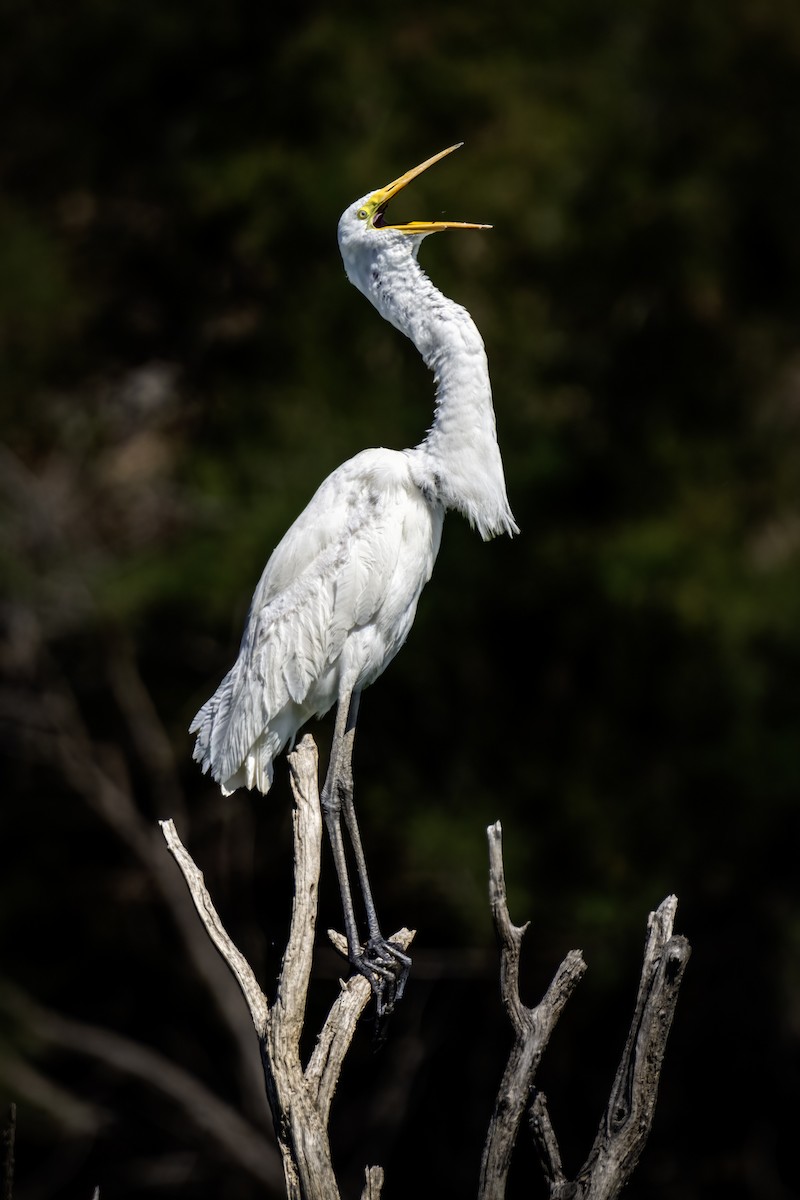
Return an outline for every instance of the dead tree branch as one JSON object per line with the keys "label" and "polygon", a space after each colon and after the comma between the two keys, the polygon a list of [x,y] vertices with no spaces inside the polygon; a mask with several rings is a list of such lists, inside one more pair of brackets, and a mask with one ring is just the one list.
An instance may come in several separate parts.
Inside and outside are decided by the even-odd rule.
{"label": "dead tree branch", "polygon": [[[525,1109],[553,1200],[614,1200],[631,1175],[650,1131],[663,1056],[689,948],[685,939],[671,934],[677,901],[670,896],[650,918],[641,981],[633,1021],[608,1105],[587,1161],[573,1181],[566,1178],[544,1095],[534,1090],[536,1071],[563,1008],[587,968],[579,950],[568,953],[538,1005],[528,1009],[519,996],[519,961],[525,928],[513,925],[508,911],[502,853],[502,831],[499,822],[488,828],[491,908],[501,948],[501,996],[516,1037],[501,1082],[484,1149],[479,1186],[479,1200],[503,1200],[512,1155]],[[263,992],[249,964],[227,934],[197,868],[169,820],[161,823],[165,841],[181,870],[205,930],[233,974],[245,998],[258,1039],[267,1094],[273,1116],[289,1200],[340,1200],[327,1133],[331,1103],[359,1018],[371,998],[369,982],[359,974],[342,984],[305,1069],[300,1058],[300,1043],[312,966],[321,861],[322,824],[318,788],[318,758],[313,738],[306,736],[289,758],[295,808],[293,816],[295,889],[288,940],[272,1002]],[[378,1200],[383,1184],[383,1169],[373,1166],[367,1169],[361,1200]],[[414,934],[402,929],[393,939],[406,949]],[[331,933],[334,944],[341,949],[341,935]]]}
{"label": "dead tree branch", "polygon": [[498,1093],[484,1149],[478,1194],[480,1200],[500,1200],[504,1197],[511,1158],[522,1116],[530,1096],[539,1062],[563,1008],[587,968],[579,951],[571,951],[565,958],[540,1003],[534,1009],[522,1005],[518,989],[519,960],[522,940],[527,926],[517,927],[511,922],[507,905],[502,850],[502,829],[498,822],[488,828],[490,864],[490,898],[493,916],[501,947],[501,995],[515,1034],[515,1040]]}
{"label": "dead tree branch", "polygon": [[615,1200],[635,1169],[652,1127],[661,1068],[683,976],[690,954],[690,947],[686,937],[672,934],[678,898],[669,895],[650,916],[639,988],[633,1018],[607,1106],[588,1157],[573,1181],[567,1180],[562,1171],[557,1142],[548,1114],[545,1095],[537,1094],[531,1110],[531,1128],[550,1186],[550,1200]]}
{"label": "dead tree branch", "polygon": [[[289,936],[273,1000],[267,1000],[251,968],[227,934],[206,889],[201,874],[180,841],[171,821],[161,822],[164,837],[183,874],[198,913],[209,936],[234,975],[244,995],[259,1042],[267,1092],[283,1162],[289,1200],[338,1200],[339,1192],[332,1165],[327,1126],[331,1102],[358,1019],[370,999],[369,982],[358,974],[344,984],[332,1007],[307,1066],[302,1068],[300,1045],[312,964],[321,859],[322,823],[319,801],[317,750],[312,738],[306,735],[289,758],[295,805],[293,817],[295,868],[295,889]],[[378,1200],[383,1182],[383,1170],[369,1167],[362,1197],[366,1200]],[[403,929],[391,939],[407,949],[414,934]]]}
{"label": "dead tree branch", "polygon": [[587,1160],[573,1180],[566,1177],[544,1094],[534,1090],[534,1079],[544,1048],[565,1004],[587,967],[578,950],[566,956],[540,1004],[531,1010],[522,1004],[518,990],[519,954],[526,926],[514,927],[508,914],[502,855],[502,832],[499,822],[488,828],[491,906],[501,948],[501,995],[516,1037],[500,1087],[485,1146],[478,1200],[503,1200],[509,1167],[523,1111],[530,1102],[529,1124],[549,1188],[550,1200],[615,1200],[635,1169],[651,1128],[666,1043],[690,949],[686,938],[672,935],[677,899],[670,895],[649,918],[643,966],[633,1019],[609,1101]]}

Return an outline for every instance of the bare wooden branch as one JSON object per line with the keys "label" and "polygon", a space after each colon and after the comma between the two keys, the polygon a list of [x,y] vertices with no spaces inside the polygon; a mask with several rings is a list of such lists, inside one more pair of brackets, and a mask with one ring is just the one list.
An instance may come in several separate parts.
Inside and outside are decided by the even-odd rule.
{"label": "bare wooden branch", "polygon": [[379,1200],[382,1190],[384,1179],[384,1173],[382,1168],[378,1167],[372,1167],[366,1169],[365,1176],[365,1186],[362,1192],[361,1200]]}
{"label": "bare wooden branch", "polygon": [[519,995],[518,985],[520,949],[526,927],[513,926],[508,912],[502,854],[502,828],[498,822],[487,829],[490,860],[490,898],[495,925],[501,946],[501,995],[516,1036],[498,1093],[484,1149],[478,1193],[480,1200],[500,1200],[504,1197],[511,1158],[522,1116],[532,1091],[539,1062],[564,1005],[587,968],[579,951],[572,951],[565,958],[540,1003],[534,1009],[524,1006]]}
{"label": "bare wooden branch", "polygon": [[542,1052],[564,1006],[586,968],[580,952],[574,950],[565,959],[540,1004],[532,1010],[523,1006],[518,993],[519,957],[525,927],[514,926],[508,914],[502,856],[502,832],[499,822],[488,828],[490,863],[490,896],[494,920],[501,946],[501,994],[516,1037],[498,1094],[484,1152],[479,1192],[480,1200],[503,1200],[509,1167],[523,1109],[533,1092],[528,1120],[552,1200],[615,1200],[632,1174],[651,1129],[663,1056],[690,948],[685,938],[672,935],[677,899],[669,896],[650,917],[641,978],[633,1020],[608,1104],[587,1161],[573,1181],[564,1175],[560,1152],[543,1093],[533,1093],[534,1078]]}
{"label": "bare wooden branch", "polygon": [[198,913],[209,936],[234,975],[246,1000],[257,1034],[263,1036],[266,1025],[268,1010],[267,1001],[248,962],[234,944],[225,930],[218,913],[205,886],[203,875],[183,845],[177,833],[173,822],[170,818],[159,822],[166,842],[183,875]]}
{"label": "bare wooden branch", "polygon": [[274,1005],[273,1018],[276,1024],[276,1038],[286,1038],[286,1049],[298,1053],[312,964],[318,901],[318,890],[321,862],[322,821],[317,792],[318,784],[318,755],[316,746],[311,736],[305,736],[288,759],[294,801],[293,828],[295,861],[294,894],[288,941],[282,963]]}
{"label": "bare wooden branch", "polygon": [[314,740],[307,734],[288,758],[295,804],[293,823],[295,854],[295,890],[289,936],[274,1001],[261,1044],[267,1088],[286,1173],[287,1188],[290,1200],[338,1200],[339,1193],[332,1166],[327,1127],[316,1102],[315,1089],[309,1087],[300,1061],[299,1042],[304,1020],[316,922],[321,853],[322,823],[318,791],[318,759]]}
{"label": "bare wooden branch", "polygon": [[[587,967],[579,950],[568,953],[538,1005],[526,1008],[519,995],[519,961],[526,926],[514,926],[508,911],[502,854],[502,831],[499,822],[488,828],[491,906],[501,949],[501,995],[516,1037],[501,1082],[484,1149],[478,1200],[503,1200],[513,1150],[524,1110],[530,1104],[530,1125],[553,1200],[614,1200],[634,1169],[650,1129],[663,1053],[689,951],[687,940],[672,935],[676,901],[670,896],[650,918],[644,964],[633,1022],[608,1105],[588,1160],[575,1180],[567,1180],[543,1093],[534,1094],[535,1073],[561,1012]],[[247,1001],[260,1046],[267,1093],[273,1115],[289,1200],[340,1200],[327,1133],[331,1102],[358,1020],[371,997],[369,982],[358,974],[342,985],[304,1071],[299,1048],[306,1006],[316,926],[322,831],[316,746],[308,735],[289,757],[294,798],[295,891],[289,936],[273,1003],[269,1004],[250,966],[227,935],[195,864],[181,843],[171,821],[162,822],[163,835],[184,876],[205,929],[233,973]],[[381,1168],[368,1168],[361,1200],[378,1200],[384,1182]],[[401,930],[392,938],[406,950],[414,935],[410,930]],[[332,933],[333,944],[342,949],[342,936]]]}
{"label": "bare wooden branch", "polygon": [[649,916],[644,958],[634,1015],[609,1100],[588,1158],[574,1179],[568,1180],[561,1169],[560,1154],[543,1093],[537,1094],[530,1110],[530,1127],[549,1186],[551,1200],[615,1200],[632,1175],[651,1130],[663,1057],[683,974],[691,951],[686,938],[672,934],[677,899],[671,895]]}
{"label": "bare wooden branch", "polygon": [[538,1151],[543,1172],[550,1188],[551,1195],[567,1181],[563,1170],[560,1152],[548,1112],[544,1093],[536,1091],[528,1114],[535,1145]]}
{"label": "bare wooden branch", "polygon": [[[586,1200],[614,1200],[628,1181],[637,1164],[652,1127],[661,1068],[683,976],[691,951],[686,937],[672,934],[678,898],[669,895],[649,918],[643,963],[634,1015],[608,1103],[588,1158],[575,1179],[577,1191],[573,1194]],[[562,1184],[562,1192],[552,1192],[554,1199],[567,1195]]]}
{"label": "bare wooden branch", "polygon": [[[248,963],[227,934],[208,893],[201,874],[178,837],[171,821],[161,822],[164,837],[183,874],[206,932],[232,971],[246,999],[259,1040],[265,1083],[281,1155],[289,1200],[340,1200],[332,1164],[327,1128],[331,1102],[356,1023],[371,995],[368,981],[357,974],[344,985],[332,1008],[306,1070],[300,1060],[300,1039],[305,1015],[316,925],[321,854],[322,823],[318,789],[318,758],[314,741],[308,734],[288,757],[295,804],[293,820],[295,864],[295,888],[289,936],[273,1001],[270,1005]],[[369,1168],[363,1195],[378,1198],[384,1178],[381,1168]],[[404,929],[394,937],[405,947],[414,935]]]}
{"label": "bare wooden branch", "polygon": [[[346,983],[342,982],[342,989],[325,1022],[305,1072],[310,1087],[316,1088],[316,1101],[322,1114],[326,1121],[345,1057],[354,1036],[358,1020],[369,1002],[372,992],[366,977],[356,974]],[[406,951],[410,946],[415,932],[402,928],[389,939]],[[338,949],[346,951],[346,939],[340,934],[329,931]]]}

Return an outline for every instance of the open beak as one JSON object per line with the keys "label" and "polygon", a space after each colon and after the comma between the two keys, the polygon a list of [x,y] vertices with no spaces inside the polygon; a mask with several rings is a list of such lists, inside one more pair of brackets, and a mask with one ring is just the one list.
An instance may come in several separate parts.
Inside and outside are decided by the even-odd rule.
{"label": "open beak", "polygon": [[385,214],[388,202],[413,180],[434,164],[464,144],[458,143],[436,154],[375,193],[372,199],[377,202],[377,208],[371,224],[376,228],[388,228],[413,234],[428,234],[450,229],[468,229],[481,230],[490,229],[491,225],[448,221],[415,221],[399,224],[391,224],[385,221]]}

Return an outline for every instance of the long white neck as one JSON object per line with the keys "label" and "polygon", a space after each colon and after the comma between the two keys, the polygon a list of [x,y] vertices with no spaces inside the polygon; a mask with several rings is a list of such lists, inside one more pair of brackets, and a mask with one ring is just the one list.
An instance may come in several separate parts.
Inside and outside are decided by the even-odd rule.
{"label": "long white neck", "polygon": [[459,510],[486,539],[503,532],[518,533],[508,502],[502,462],[498,445],[487,360],[482,338],[467,310],[438,291],[415,259],[420,237],[412,255],[402,243],[390,245],[373,263],[369,274],[353,280],[386,319],[412,340],[435,377],[436,399],[433,423],[424,440],[410,452],[419,475],[418,483],[446,507]]}

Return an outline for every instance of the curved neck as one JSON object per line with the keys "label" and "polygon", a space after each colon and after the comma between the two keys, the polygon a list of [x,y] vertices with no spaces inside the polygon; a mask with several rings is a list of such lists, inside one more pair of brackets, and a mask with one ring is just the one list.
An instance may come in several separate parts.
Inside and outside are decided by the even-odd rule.
{"label": "curved neck", "polygon": [[383,255],[373,265],[365,293],[382,315],[413,342],[435,377],[436,399],[433,423],[424,440],[410,453],[418,470],[420,486],[434,495],[445,507],[460,510],[486,539],[502,532],[518,532],[508,502],[501,457],[498,447],[487,360],[482,338],[467,310],[439,292],[406,247],[389,247],[396,252]]}

